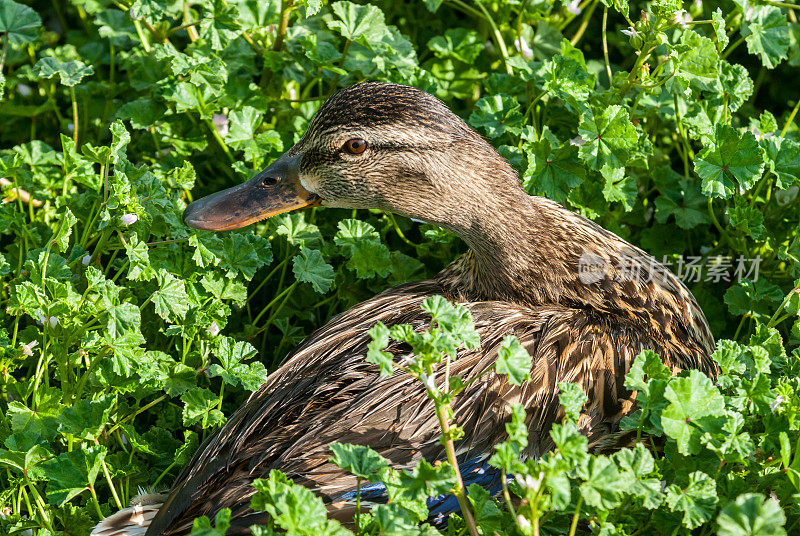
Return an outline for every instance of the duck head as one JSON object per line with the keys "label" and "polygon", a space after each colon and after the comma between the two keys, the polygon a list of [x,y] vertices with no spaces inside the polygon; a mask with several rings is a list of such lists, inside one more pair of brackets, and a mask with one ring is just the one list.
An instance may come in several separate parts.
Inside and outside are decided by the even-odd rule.
{"label": "duck head", "polygon": [[458,233],[470,218],[465,216],[486,208],[486,198],[506,195],[512,190],[522,193],[515,173],[487,142],[472,130],[441,101],[425,92],[409,86],[381,83],[362,83],[341,90],[323,104],[311,121],[307,131],[296,145],[249,181],[194,202],[185,210],[184,221],[192,227],[216,231],[235,229],[278,214],[310,206],[378,209],[441,225]]}

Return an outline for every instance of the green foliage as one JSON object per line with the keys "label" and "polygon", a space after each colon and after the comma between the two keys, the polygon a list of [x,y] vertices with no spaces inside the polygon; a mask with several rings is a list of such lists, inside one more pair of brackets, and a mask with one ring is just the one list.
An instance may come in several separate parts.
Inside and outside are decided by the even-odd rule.
{"label": "green foliage", "polygon": [[[138,486],[167,486],[204,438],[222,424],[302,337],[334,315],[396,283],[432,276],[465,249],[460,240],[437,227],[370,210],[314,209],[272,218],[245,230],[215,234],[187,228],[180,217],[187,202],[250,178],[299,139],[319,104],[336,89],[366,79],[409,83],[435,94],[493,143],[519,173],[527,192],[552,198],[668,262],[697,297],[719,342],[715,356],[722,373],[714,382],[690,371],[675,377],[651,351],[638,356],[626,380],[638,403],[620,425],[636,437],[635,447],[595,456],[579,427],[587,394],[568,384],[559,386],[564,418],[549,434],[556,449],[536,460],[525,458],[528,428],[521,406],[507,408],[506,438],[492,454],[491,464],[512,478],[508,491],[526,502],[507,504],[472,486],[468,499],[476,525],[484,534],[582,533],[619,534],[792,534],[800,525],[796,503],[800,493],[800,292],[800,236],[800,132],[796,125],[799,53],[797,6],[786,2],[703,2],[655,1],[402,2],[82,0],[24,3],[0,0],[0,287],[0,533],[83,536],[98,519],[126,505]],[[471,380],[446,376],[438,367],[480,344],[467,311],[439,297],[425,301],[432,329],[416,332],[409,326],[374,326],[367,359],[385,374],[411,373],[425,384],[437,410],[445,444],[457,442],[462,431],[451,425],[453,401]],[[362,534],[436,534],[424,521],[426,496],[459,489],[453,463],[426,463],[400,472],[365,446],[332,446],[334,462],[363,480],[386,485],[391,501],[362,514]],[[256,506],[269,512],[275,523],[254,533],[346,534],[311,493],[275,473],[257,486]],[[530,355],[509,335],[490,370],[519,385],[529,381]],[[197,520],[196,534],[224,534],[229,521],[224,511],[213,521]],[[407,343],[417,356],[399,370],[392,351]],[[466,531],[465,521],[454,520],[449,531]]]}

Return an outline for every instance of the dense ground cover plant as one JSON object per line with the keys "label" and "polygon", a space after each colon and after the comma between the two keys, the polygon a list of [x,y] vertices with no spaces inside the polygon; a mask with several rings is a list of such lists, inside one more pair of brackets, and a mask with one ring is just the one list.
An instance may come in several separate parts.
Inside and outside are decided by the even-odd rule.
{"label": "dense ground cover plant", "polygon": [[[764,535],[800,531],[800,432],[800,324],[798,320],[800,135],[794,120],[800,103],[798,5],[774,1],[703,2],[602,0],[425,1],[364,3],[278,0],[80,0],[22,3],[0,0],[0,188],[0,409],[0,533],[85,534],[98,518],[125,505],[139,486],[167,487],[187,458],[304,335],[334,314],[394,283],[432,275],[464,249],[459,240],[435,227],[376,212],[317,209],[271,219],[246,230],[217,235],[185,228],[179,216],[187,201],[246,179],[297,140],[315,109],[334,89],[365,79],[410,83],[436,94],[491,140],[518,170],[527,190],[563,203],[669,263],[698,297],[720,342],[716,355],[723,373],[715,383],[695,373],[671,378],[652,354],[641,355],[627,384],[638,391],[639,409],[624,422],[638,443],[613,455],[591,455],[575,424],[583,394],[563,386],[567,419],[552,432],[559,449],[541,460],[519,460],[526,439],[519,411],[492,463],[507,473],[519,475],[508,490],[524,500],[495,502],[475,488],[469,494],[476,525],[485,534],[550,533]],[[457,478],[447,463],[398,474],[365,448],[333,446],[338,463],[367,481],[386,481],[394,500],[359,521],[364,533],[435,533],[418,525],[425,496],[453,488]],[[275,526],[295,535],[345,531],[327,521],[318,500],[277,473],[260,483],[255,505],[272,513]],[[509,340],[502,371],[519,376],[524,359]],[[223,534],[224,513],[214,522],[198,521],[199,533]],[[444,407],[453,393],[430,392]],[[456,519],[446,530],[463,533],[468,527]],[[469,324],[458,323],[454,331],[468,336]]]}

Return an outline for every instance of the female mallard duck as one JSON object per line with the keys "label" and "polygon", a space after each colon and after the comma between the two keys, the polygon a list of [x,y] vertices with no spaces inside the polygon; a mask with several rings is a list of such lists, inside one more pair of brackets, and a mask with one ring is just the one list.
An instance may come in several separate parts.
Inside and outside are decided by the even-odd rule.
{"label": "female mallard duck", "polygon": [[[312,206],[379,209],[439,225],[461,236],[470,250],[431,280],[402,284],[335,317],[304,340],[215,436],[209,439],[179,476],[168,496],[157,497],[105,521],[95,534],[134,534],[117,530],[135,515],[148,536],[187,535],[194,518],[228,507],[234,512],[230,534],[249,534],[248,526],[265,520],[265,514],[250,510],[251,482],[275,468],[325,497],[331,511],[345,511],[357,481],[330,463],[329,443],[340,442],[369,445],[398,467],[409,467],[419,459],[444,460],[437,419],[422,384],[404,373],[381,378],[378,367],[365,361],[370,328],[380,321],[387,325],[408,323],[423,329],[431,319],[419,307],[424,298],[440,294],[469,308],[482,342],[479,349],[465,350],[453,364],[454,372],[469,378],[493,364],[503,335],[515,334],[533,358],[530,382],[516,388],[502,376],[487,373],[454,401],[455,419],[467,433],[457,444],[459,462],[471,468],[465,481],[491,485],[497,477],[486,464],[495,444],[504,439],[510,402],[526,406],[530,439],[526,456],[537,457],[553,447],[548,431],[562,416],[557,396],[559,382],[577,382],[589,397],[578,425],[592,441],[610,433],[634,401],[622,381],[635,356],[643,349],[654,349],[673,370],[693,368],[713,374],[713,339],[701,309],[684,285],[652,257],[590,221],[546,199],[526,195],[509,163],[440,101],[415,87],[365,82],[340,91],[321,106],[299,143],[250,181],[190,204],[185,213],[185,223],[200,229],[231,230],[286,211]],[[439,501],[437,514],[457,510],[456,501]],[[388,349],[401,359],[409,348],[396,344]]]}

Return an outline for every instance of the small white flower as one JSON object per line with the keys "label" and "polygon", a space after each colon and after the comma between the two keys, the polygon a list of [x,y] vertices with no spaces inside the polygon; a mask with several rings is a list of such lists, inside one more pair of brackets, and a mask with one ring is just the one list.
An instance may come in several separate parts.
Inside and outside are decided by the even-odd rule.
{"label": "small white flower", "polygon": [[581,0],[570,0],[564,4],[568,12],[574,15],[578,15],[583,11],[579,6]]}
{"label": "small white flower", "polygon": [[212,321],[211,325],[209,326],[208,330],[212,337],[216,337],[219,334],[220,330],[216,322]]}
{"label": "small white flower", "polygon": [[435,381],[435,373],[431,373],[429,376],[425,372],[421,373],[421,378],[427,389],[431,392],[437,392],[437,387]]}
{"label": "small white flower", "polygon": [[514,475],[517,482],[522,488],[531,491],[536,492],[538,491],[544,476],[543,473],[539,473],[537,479],[530,475]]}
{"label": "small white flower", "polygon": [[138,221],[138,216],[136,214],[132,213],[123,214],[120,218],[121,223],[127,226],[127,225],[131,225],[136,222]]}
{"label": "small white flower", "polygon": [[59,323],[60,322],[59,318],[55,316],[50,316],[52,317],[48,317],[48,322],[51,328],[55,328]]}
{"label": "small white flower", "polygon": [[770,404],[770,407],[773,412],[777,411],[777,410],[781,405],[783,403],[784,399],[782,395],[778,395],[772,404]]}
{"label": "small white flower", "polygon": [[21,348],[24,355],[29,357],[33,355],[33,348],[35,348],[38,344],[38,340],[34,340],[27,344],[21,343],[20,344]]}
{"label": "small white flower", "polygon": [[34,311],[34,312],[38,325],[44,325],[47,319],[46,318],[42,310],[38,309]]}
{"label": "small white flower", "polygon": [[288,91],[289,95],[289,98],[292,100],[296,100],[298,97],[296,89],[294,87],[290,87]]}
{"label": "small white flower", "polygon": [[532,528],[530,523],[527,518],[520,514],[516,517],[517,524],[524,533],[530,532]]}
{"label": "small white flower", "polygon": [[692,22],[692,18],[685,9],[681,9],[676,11],[673,15],[673,23],[679,25],[684,29],[688,29],[688,23]]}
{"label": "small white flower", "polygon": [[212,120],[215,127],[220,136],[224,137],[228,134],[229,130],[229,125],[230,123],[228,117],[224,114],[214,114]]}
{"label": "small white flower", "polygon": [[91,255],[88,254],[83,257],[82,257],[81,261],[84,266],[88,266],[91,260]]}
{"label": "small white flower", "polygon": [[524,41],[519,38],[515,39],[515,45],[517,49],[525,59],[529,60],[533,58],[533,51],[526,41]]}
{"label": "small white flower", "polygon": [[623,34],[629,37],[634,37],[638,35],[638,33],[635,28],[631,27],[627,29],[620,30],[622,34]]}
{"label": "small white flower", "polygon": [[698,9],[702,8],[702,0],[694,0],[693,5],[694,3],[694,7]]}
{"label": "small white flower", "polygon": [[31,87],[25,84],[18,84],[17,86],[17,90],[21,96],[28,96],[32,94],[32,90]]}
{"label": "small white flower", "polygon": [[570,139],[570,144],[573,146],[581,147],[582,146],[586,143],[586,140],[580,135],[579,135],[574,138]]}

